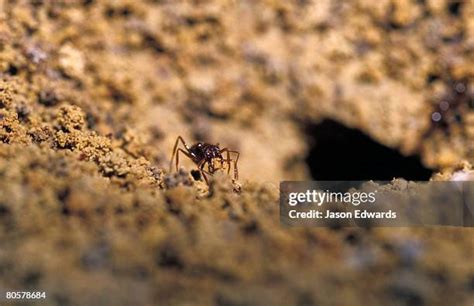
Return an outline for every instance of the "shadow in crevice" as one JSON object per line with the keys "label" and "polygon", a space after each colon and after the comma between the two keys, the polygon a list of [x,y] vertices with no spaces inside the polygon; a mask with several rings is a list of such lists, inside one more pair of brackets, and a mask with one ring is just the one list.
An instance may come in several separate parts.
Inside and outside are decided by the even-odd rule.
{"label": "shadow in crevice", "polygon": [[404,156],[395,150],[380,144],[359,130],[349,128],[333,120],[325,120],[321,123],[310,125],[306,130],[311,146],[310,152],[306,159],[307,164],[314,180],[334,180],[339,181],[348,180],[391,180],[395,178],[403,178],[407,180],[417,180],[421,181],[428,180],[432,174],[432,170],[424,167],[418,156]]}

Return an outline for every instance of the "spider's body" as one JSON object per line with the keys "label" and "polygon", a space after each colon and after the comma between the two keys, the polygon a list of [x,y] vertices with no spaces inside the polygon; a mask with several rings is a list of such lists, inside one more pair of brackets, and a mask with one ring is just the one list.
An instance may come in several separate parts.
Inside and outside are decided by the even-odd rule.
{"label": "spider's body", "polygon": [[[238,180],[238,174],[237,163],[239,156],[239,152],[230,150],[227,148],[220,149],[219,144],[216,145],[200,142],[188,147],[181,136],[179,136],[176,141],[174,147],[170,163],[170,172],[171,172],[174,159],[176,155],[175,164],[176,170],[178,170],[179,160],[179,153],[183,154],[192,160],[197,166],[202,176],[208,185],[208,180],[206,174],[212,175],[216,170],[221,169],[225,162],[227,165],[227,172],[230,173],[231,165],[232,163],[234,167],[234,180]],[[185,149],[177,148],[180,142],[183,144]],[[214,167],[216,161],[220,164],[219,168]],[[231,153],[236,155],[235,160],[230,157]],[[226,158],[223,157],[222,153],[226,153]],[[205,170],[205,166],[207,166],[207,170]]]}
{"label": "spider's body", "polygon": [[211,161],[216,158],[223,160],[223,158],[219,148],[217,145],[214,145],[200,142],[195,144],[189,148],[188,152],[191,156],[193,161],[197,164],[204,160]]}

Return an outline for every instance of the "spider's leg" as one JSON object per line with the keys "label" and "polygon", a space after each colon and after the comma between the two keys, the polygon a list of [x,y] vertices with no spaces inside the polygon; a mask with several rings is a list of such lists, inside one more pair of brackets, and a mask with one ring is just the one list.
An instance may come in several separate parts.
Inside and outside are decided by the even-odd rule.
{"label": "spider's leg", "polygon": [[230,154],[228,150],[226,150],[227,158],[226,160],[228,169],[227,168],[227,173],[229,176],[231,168],[231,163],[232,159],[230,158]]}
{"label": "spider's leg", "polygon": [[199,170],[201,171],[201,170],[207,174],[211,175],[214,174],[208,171],[204,170],[204,167],[207,162],[209,168],[209,164],[208,161],[205,160],[200,163],[198,165]]}
{"label": "spider's leg", "polygon": [[227,164],[227,174],[230,174],[231,166],[231,162],[233,162],[233,160],[231,159],[229,150],[227,148],[223,148],[221,151],[221,153],[226,153],[227,157],[225,161]]}
{"label": "spider's leg", "polygon": [[207,177],[203,170],[201,170],[201,174],[203,177],[207,185],[209,186],[208,178]]}
{"label": "spider's leg", "polygon": [[214,174],[214,173],[216,169],[214,167],[213,161],[207,163],[208,167],[208,171],[210,174]]}
{"label": "spider's leg", "polygon": [[234,165],[234,179],[237,180],[238,180],[238,166],[237,166],[240,154],[238,151],[235,151],[229,150],[230,153],[232,153],[236,154],[236,157],[234,161],[233,159]]}
{"label": "spider's leg", "polygon": [[189,158],[192,159],[191,155],[182,149],[180,148],[177,149],[176,157],[176,161],[175,165],[176,167],[176,171],[178,171],[179,159],[179,153],[182,153]]}
{"label": "spider's leg", "polygon": [[206,161],[201,162],[198,166],[199,170],[207,185],[209,186],[208,177],[207,179],[206,173],[210,175],[212,175],[213,174],[205,170],[204,169],[205,164],[209,162]]}
{"label": "spider's leg", "polygon": [[[228,148],[223,148],[221,151],[221,153],[226,152],[228,157],[227,161],[229,164],[232,160],[234,167],[234,180],[238,180],[238,168],[237,164],[240,154],[238,151],[229,150]],[[236,156],[235,160],[231,159],[230,157],[230,153],[232,153],[236,154]],[[229,168],[230,170],[230,167]]]}
{"label": "spider's leg", "polygon": [[[178,136],[175,143],[172,154],[170,161],[169,172],[173,171],[172,170],[172,166],[175,155],[176,153],[177,155],[177,149],[180,141],[182,143],[188,152],[189,152],[189,149],[185,142],[181,136]],[[177,166],[176,167],[177,169]]]}
{"label": "spider's leg", "polygon": [[222,153],[226,152],[227,158],[226,157],[225,161],[227,164],[227,174],[230,174],[231,165],[232,159],[230,158],[230,154],[228,149],[226,148],[224,148],[219,151]]}

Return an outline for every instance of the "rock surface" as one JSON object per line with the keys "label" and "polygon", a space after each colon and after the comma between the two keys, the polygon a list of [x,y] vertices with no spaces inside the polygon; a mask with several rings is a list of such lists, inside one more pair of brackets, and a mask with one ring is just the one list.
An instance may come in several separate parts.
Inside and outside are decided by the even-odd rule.
{"label": "rock surface", "polygon": [[[311,168],[305,161],[313,146],[308,128],[328,119],[362,132],[379,144],[406,155],[419,155],[423,167],[438,173],[433,179],[458,179],[460,171],[470,173],[474,157],[474,51],[474,1],[200,1],[192,2],[154,1],[0,1],[0,291],[11,289],[46,290],[48,298],[42,305],[166,305],[470,305],[474,302],[473,230],[460,228],[336,229],[281,228],[278,219],[278,181],[311,178]],[[171,150],[178,134],[191,143],[201,139],[240,151],[240,193],[226,175],[215,175],[209,188],[189,175],[193,165],[184,161],[180,173],[167,173]],[[328,163],[338,166],[338,160],[323,160]]]}

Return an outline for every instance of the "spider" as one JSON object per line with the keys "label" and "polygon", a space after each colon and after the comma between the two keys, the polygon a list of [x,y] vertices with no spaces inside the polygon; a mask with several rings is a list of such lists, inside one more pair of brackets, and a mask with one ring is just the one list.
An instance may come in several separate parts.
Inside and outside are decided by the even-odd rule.
{"label": "spider", "polygon": [[[201,142],[196,143],[189,148],[182,137],[178,136],[175,143],[170,163],[170,173],[172,170],[173,161],[176,155],[175,163],[176,171],[178,171],[179,159],[179,153],[183,154],[193,161],[197,165],[198,169],[208,186],[209,184],[206,174],[213,175],[216,170],[222,169],[224,163],[227,163],[227,172],[229,175],[231,168],[231,162],[234,167],[234,180],[238,180],[238,172],[237,163],[240,155],[238,151],[233,151],[226,148],[220,149],[219,144],[215,145]],[[185,150],[178,148],[180,141],[184,146]],[[214,163],[216,160],[220,163],[220,167],[216,168]],[[231,159],[231,153],[236,155],[235,159]],[[226,159],[221,155],[224,153],[226,154]],[[207,164],[207,170],[204,169]]]}

